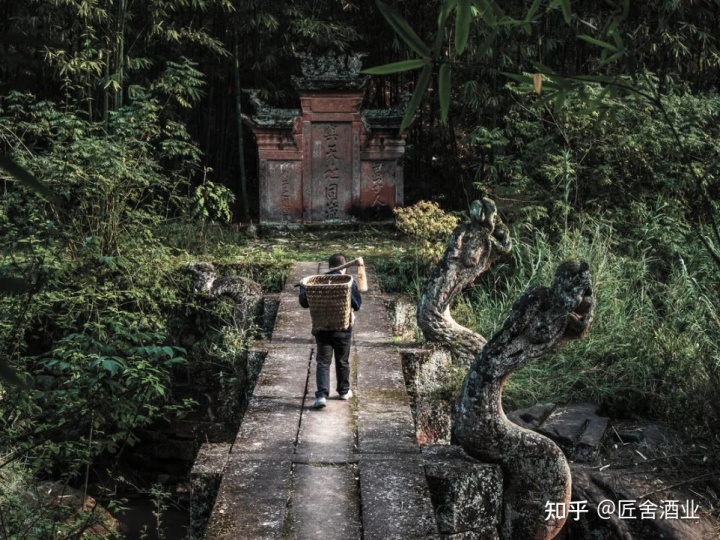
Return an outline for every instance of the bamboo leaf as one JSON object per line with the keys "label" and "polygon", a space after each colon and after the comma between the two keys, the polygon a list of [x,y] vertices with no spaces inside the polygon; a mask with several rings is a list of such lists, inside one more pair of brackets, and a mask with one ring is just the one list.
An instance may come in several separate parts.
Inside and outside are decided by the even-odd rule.
{"label": "bamboo leaf", "polygon": [[362,70],[362,73],[373,75],[382,75],[407,71],[420,68],[429,63],[429,59],[422,58],[424,59],[414,59],[396,62],[382,65]]}
{"label": "bamboo leaf", "polygon": [[441,9],[439,15],[438,22],[444,24],[450,14],[457,6],[458,0],[446,0]]}
{"label": "bamboo leaf", "polygon": [[438,88],[442,122],[447,124],[447,121],[450,103],[450,65],[446,63],[440,67],[438,77]]}
{"label": "bamboo leaf", "polygon": [[499,72],[503,75],[513,80],[522,84],[527,84],[531,82],[529,75],[511,73],[509,72]]}
{"label": "bamboo leaf", "polygon": [[532,66],[534,67],[536,71],[544,74],[545,75],[554,75],[554,71],[540,62],[532,62]]}
{"label": "bamboo leaf", "polygon": [[470,0],[458,0],[458,6],[456,12],[455,48],[457,54],[459,55],[463,53],[468,41],[471,18],[471,5]]}
{"label": "bamboo leaf", "polygon": [[493,8],[496,4],[491,5],[487,0],[474,0],[473,4],[474,3],[480,12],[482,17],[488,25],[492,27],[497,24],[497,18],[495,12]]}
{"label": "bamboo leaf", "polygon": [[620,51],[603,60],[602,64],[610,64],[614,62],[623,56],[625,53],[624,51]]}
{"label": "bamboo leaf", "polygon": [[4,170],[22,184],[39,194],[52,203],[58,204],[59,200],[56,194],[39,181],[29,172],[15,163],[9,156],[0,153],[0,169]]}
{"label": "bamboo leaf", "polygon": [[416,111],[428,86],[432,69],[432,65],[428,64],[422,70],[418,78],[417,84],[409,102],[399,130],[401,133],[409,126],[413,119]]}
{"label": "bamboo leaf", "polygon": [[430,49],[419,37],[406,21],[393,9],[385,4],[380,0],[375,1],[381,13],[402,40],[412,49],[421,56],[428,57],[431,53]]}
{"label": "bamboo leaf", "polygon": [[560,0],[560,5],[566,24],[570,24],[571,20],[571,15],[570,0]]}
{"label": "bamboo leaf", "polygon": [[585,34],[581,34],[576,37],[582,40],[587,42],[598,46],[604,48],[613,52],[617,52],[618,48],[611,44],[594,38]]}
{"label": "bamboo leaf", "polygon": [[433,45],[433,53],[435,57],[438,57],[444,40],[445,32],[445,26],[447,19],[452,11],[456,6],[458,0],[447,0],[441,9],[438,19],[438,28]]}
{"label": "bamboo leaf", "polygon": [[538,12],[542,0],[534,0],[525,17],[525,22],[529,23],[533,21],[535,17]]}
{"label": "bamboo leaf", "polygon": [[485,39],[482,44],[477,51],[477,55],[480,57],[486,54],[494,42],[498,34],[498,30],[496,26],[491,32]]}

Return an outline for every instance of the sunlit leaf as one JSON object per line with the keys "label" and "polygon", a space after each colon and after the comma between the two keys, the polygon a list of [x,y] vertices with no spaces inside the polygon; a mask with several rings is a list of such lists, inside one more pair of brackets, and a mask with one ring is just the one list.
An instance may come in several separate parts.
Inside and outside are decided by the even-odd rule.
{"label": "sunlit leaf", "polygon": [[430,49],[419,37],[406,21],[393,9],[385,4],[380,0],[375,1],[381,13],[402,40],[412,49],[421,56],[428,57],[431,53]]}
{"label": "sunlit leaf", "polygon": [[467,44],[469,33],[471,18],[471,5],[470,0],[458,0],[458,5],[456,13],[455,46],[456,54],[462,54]]}
{"label": "sunlit leaf", "polygon": [[401,133],[409,126],[413,119],[416,111],[428,86],[432,69],[432,65],[428,64],[423,69],[420,74],[414,91],[409,102],[399,130]]}
{"label": "sunlit leaf", "polygon": [[429,60],[424,58],[422,59],[414,59],[396,62],[370,68],[363,70],[362,73],[373,75],[382,75],[401,72],[420,68],[428,64]]}
{"label": "sunlit leaf", "polygon": [[446,124],[448,115],[450,103],[450,65],[446,63],[440,67],[438,77],[438,88],[442,122]]}
{"label": "sunlit leaf", "polygon": [[477,7],[480,12],[482,17],[489,26],[494,26],[497,22],[494,9],[493,8],[497,6],[493,1],[492,6],[488,0],[474,0],[474,3]]}

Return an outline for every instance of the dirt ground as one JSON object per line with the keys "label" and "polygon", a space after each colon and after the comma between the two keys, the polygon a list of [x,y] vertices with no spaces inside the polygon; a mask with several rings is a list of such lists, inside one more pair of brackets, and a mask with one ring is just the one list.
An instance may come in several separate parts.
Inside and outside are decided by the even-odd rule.
{"label": "dirt ground", "polygon": [[653,539],[702,540],[720,539],[720,454],[717,442],[703,440],[702,434],[692,438],[656,424],[636,421],[613,421],[595,463],[589,465],[573,464],[573,501],[587,501],[588,512],[576,521],[569,516],[562,540],[596,539],[609,540]]}

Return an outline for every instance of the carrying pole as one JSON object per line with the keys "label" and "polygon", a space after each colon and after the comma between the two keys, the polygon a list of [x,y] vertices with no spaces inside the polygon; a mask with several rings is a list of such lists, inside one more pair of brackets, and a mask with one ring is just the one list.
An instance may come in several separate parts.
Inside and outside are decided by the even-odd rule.
{"label": "carrying pole", "polygon": [[[368,288],[364,262],[362,257],[358,257],[358,258],[331,269],[330,269],[322,274],[329,274],[353,266],[358,266],[357,276],[358,290],[361,292],[366,292]],[[296,283],[293,287],[299,287],[302,283]]]}

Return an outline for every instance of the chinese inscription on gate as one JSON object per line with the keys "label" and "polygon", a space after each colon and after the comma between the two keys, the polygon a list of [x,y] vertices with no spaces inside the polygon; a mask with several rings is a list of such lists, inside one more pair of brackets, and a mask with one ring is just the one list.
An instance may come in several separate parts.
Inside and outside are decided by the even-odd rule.
{"label": "chinese inscription on gate", "polygon": [[381,197],[381,192],[384,185],[383,171],[383,167],[382,163],[374,163],[372,167],[373,174],[372,179],[372,190],[375,195],[374,200],[372,204],[373,207],[382,206],[386,206],[387,203]]}
{"label": "chinese inscription on gate", "polygon": [[339,177],[337,146],[338,135],[336,125],[330,124],[325,128],[323,136],[325,141],[325,152],[324,159],[325,169],[323,175],[325,183],[325,219],[339,219],[338,185]]}
{"label": "chinese inscription on gate", "polygon": [[288,223],[290,220],[292,210],[292,206],[290,188],[290,184],[289,171],[287,167],[281,167],[281,201],[282,223]]}

